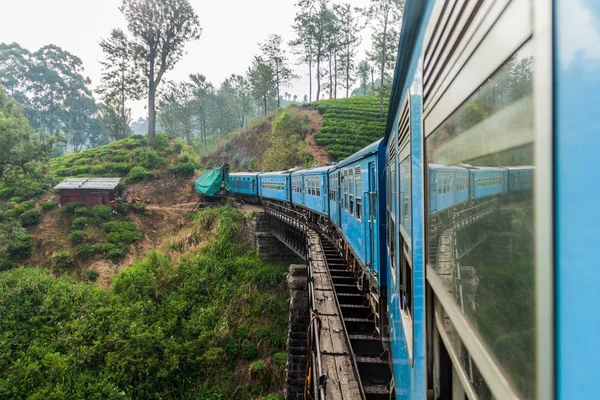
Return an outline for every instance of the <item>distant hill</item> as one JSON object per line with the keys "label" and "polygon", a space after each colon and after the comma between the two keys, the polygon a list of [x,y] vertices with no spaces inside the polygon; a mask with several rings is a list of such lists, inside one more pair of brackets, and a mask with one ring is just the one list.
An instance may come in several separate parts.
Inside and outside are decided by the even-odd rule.
{"label": "distant hill", "polygon": [[[355,97],[325,100],[304,104],[303,109],[317,109],[323,118],[321,129],[315,135],[317,145],[322,146],[326,149],[332,160],[338,161],[345,158],[373,142],[383,137],[385,131],[386,115],[382,118],[379,117],[379,97],[364,96],[366,97]],[[383,106],[387,111],[387,99]]]}

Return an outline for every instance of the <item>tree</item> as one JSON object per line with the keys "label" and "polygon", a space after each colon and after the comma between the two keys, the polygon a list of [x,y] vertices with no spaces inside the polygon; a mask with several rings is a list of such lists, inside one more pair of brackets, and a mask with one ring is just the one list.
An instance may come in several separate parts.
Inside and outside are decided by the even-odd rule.
{"label": "tree", "polygon": [[147,79],[148,89],[148,140],[150,144],[155,138],[156,118],[155,102],[157,91],[165,72],[173,68],[183,55],[185,42],[200,39],[201,30],[198,17],[188,0],[124,0],[120,9],[127,21],[128,27],[136,41],[136,54],[138,58],[144,65],[144,73]]}
{"label": "tree", "polygon": [[248,70],[247,74],[251,89],[252,96],[259,104],[262,103],[264,115],[267,115],[268,109],[268,100],[274,97],[276,90],[276,74],[271,65],[260,56],[255,56],[253,60],[252,65]]}
{"label": "tree", "polygon": [[381,85],[379,89],[380,107],[380,117],[383,117],[384,112],[383,107],[383,98],[388,94],[388,85],[389,75],[394,67],[399,37],[399,33],[400,23],[404,7],[404,0],[371,0],[370,6],[365,10],[365,14],[371,22],[373,27],[372,42],[372,49],[368,54],[369,58],[374,64],[378,70]]}
{"label": "tree", "polygon": [[240,130],[246,125],[251,109],[251,102],[250,85],[247,79],[240,75],[232,74],[226,81],[233,91],[234,95],[233,102],[233,108],[238,118]]}
{"label": "tree", "polygon": [[357,18],[353,14],[350,4],[347,3],[339,5],[334,5],[334,9],[339,25],[341,67],[343,73],[344,81],[343,86],[346,90],[346,97],[349,97],[349,92],[356,79],[354,72],[355,66],[355,58],[357,49],[360,44],[361,40],[360,34],[361,28]]}
{"label": "tree", "polygon": [[101,84],[97,91],[102,97],[106,108],[113,108],[116,112],[103,111],[103,118],[111,129],[110,135],[113,139],[118,140],[125,138],[132,132],[129,126],[131,122],[131,109],[126,107],[126,102],[132,100],[138,100],[142,97],[144,90],[144,82],[139,69],[135,64],[135,50],[132,42],[128,40],[124,32],[119,29],[113,29],[108,39],[102,39],[100,45],[105,55],[105,61],[100,61],[103,68],[101,79]]}
{"label": "tree", "polygon": [[369,76],[371,69],[371,67],[367,60],[362,60],[358,65],[358,76],[360,83],[360,88],[363,92],[362,95],[365,96],[367,95],[367,91],[369,82]]}
{"label": "tree", "polygon": [[27,90],[28,78],[27,74],[31,67],[31,53],[16,43],[8,44],[0,43],[0,83],[5,89],[8,95],[14,97],[20,103],[27,103],[24,97]]}
{"label": "tree", "polygon": [[160,113],[159,115],[162,126],[170,137],[184,137],[189,145],[191,142],[191,138],[194,128],[193,102],[194,98],[194,88],[192,84],[184,82],[179,83],[169,82],[163,95],[159,103],[160,107]]}
{"label": "tree", "polygon": [[53,141],[43,134],[36,134],[29,124],[22,110],[13,99],[8,98],[3,89],[0,87],[0,144],[0,180],[7,182],[17,182],[21,176],[37,173],[41,164],[49,158],[53,148]]}
{"label": "tree", "polygon": [[275,82],[277,101],[277,106],[280,107],[280,89],[289,85],[293,79],[297,78],[289,66],[287,58],[286,51],[281,47],[282,43],[282,36],[275,34],[271,34],[267,39],[260,47],[264,61],[268,62],[275,74]]}
{"label": "tree", "polygon": [[194,114],[196,118],[196,125],[200,133],[201,139],[206,147],[207,143],[207,124],[211,98],[214,91],[213,85],[208,81],[204,75],[200,74],[191,74],[190,77],[194,97],[193,102]]}

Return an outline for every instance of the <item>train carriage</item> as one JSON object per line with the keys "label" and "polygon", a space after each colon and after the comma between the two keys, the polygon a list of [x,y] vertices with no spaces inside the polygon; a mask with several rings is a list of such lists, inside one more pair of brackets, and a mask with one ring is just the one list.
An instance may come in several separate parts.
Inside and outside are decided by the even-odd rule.
{"label": "train carriage", "polygon": [[231,192],[237,195],[254,196],[258,196],[258,177],[259,173],[245,172],[240,172],[236,173],[229,173],[229,180],[231,188]]}
{"label": "train carriage", "polygon": [[297,171],[291,174],[292,190],[291,198],[293,203],[304,207],[321,215],[329,216],[329,203],[328,199],[329,191],[328,173],[331,167],[327,166]]}
{"label": "train carriage", "polygon": [[431,216],[469,200],[469,170],[461,167],[449,166],[445,166],[437,164],[429,164],[428,168],[429,174],[429,212]]}
{"label": "train carriage", "polygon": [[382,141],[379,140],[370,145],[334,166],[329,171],[329,184],[334,190],[329,196],[329,207],[332,221],[341,233],[361,264],[368,271],[379,286],[385,286],[385,249],[381,241],[384,233],[381,212],[385,199],[385,183],[383,179],[384,159]]}
{"label": "train carriage", "polygon": [[494,167],[469,167],[470,177],[470,199],[478,199],[490,196],[497,196],[507,192],[508,190],[508,171],[506,168]]}
{"label": "train carriage", "polygon": [[513,167],[507,167],[508,173],[508,191],[510,192],[524,190],[531,190],[533,187],[534,171],[532,166],[518,166]]}
{"label": "train carriage", "polygon": [[258,191],[260,196],[266,199],[271,199],[285,202],[289,202],[291,199],[291,187],[290,176],[291,174],[284,171],[272,172],[262,173],[258,175]]}

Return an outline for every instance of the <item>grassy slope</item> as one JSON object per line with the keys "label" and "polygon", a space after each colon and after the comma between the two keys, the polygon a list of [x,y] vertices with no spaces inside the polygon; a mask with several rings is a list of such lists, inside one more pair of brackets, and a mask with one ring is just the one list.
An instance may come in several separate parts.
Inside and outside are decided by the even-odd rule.
{"label": "grassy slope", "polygon": [[[0,273],[0,398],[75,398],[106,399],[148,398],[255,399],[267,393],[281,393],[286,356],[284,352],[287,327],[287,310],[285,280],[286,267],[262,262],[245,242],[242,232],[242,213],[226,207],[196,212],[193,217],[194,225],[182,229],[181,235],[167,243],[164,253],[154,252],[117,275],[110,290],[105,291],[88,284],[73,284],[61,278],[56,279],[42,269],[20,268]],[[183,235],[196,238],[191,242],[204,243],[184,250],[180,243],[191,243]],[[180,259],[176,260],[173,253],[182,252]]]}
{"label": "grassy slope", "polygon": [[[352,98],[326,100],[309,103],[303,107],[308,108],[316,108],[323,117],[321,130],[315,135],[317,145],[325,147],[332,160],[341,160],[384,136],[386,116],[379,118],[379,99],[375,97],[350,97]],[[387,111],[387,100],[383,108]]]}

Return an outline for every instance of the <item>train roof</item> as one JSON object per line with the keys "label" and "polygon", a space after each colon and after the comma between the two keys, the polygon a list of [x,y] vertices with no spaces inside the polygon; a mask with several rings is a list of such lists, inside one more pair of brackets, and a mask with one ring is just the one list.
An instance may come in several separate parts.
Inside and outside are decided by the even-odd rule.
{"label": "train roof", "polygon": [[467,169],[461,166],[449,166],[438,164],[429,163],[428,166],[430,169],[443,170],[454,170],[467,171]]}
{"label": "train roof", "polygon": [[259,172],[232,172],[234,173],[229,173],[229,176],[255,176],[261,173]]}
{"label": "train roof", "polygon": [[260,175],[262,177],[284,177],[290,173],[286,171],[275,171],[273,172],[264,172],[257,174]]}
{"label": "train roof", "polygon": [[509,166],[504,168],[511,170],[532,170],[535,168],[532,166]]}
{"label": "train roof", "polygon": [[383,144],[383,139],[380,139],[375,142],[362,149],[345,159],[340,162],[334,166],[332,166],[332,170],[334,170],[371,155],[377,152]]}
{"label": "train roof", "polygon": [[324,167],[319,167],[308,169],[304,169],[293,172],[292,175],[297,175],[316,174],[320,174],[327,173],[331,168],[332,170],[333,166],[322,166]]}

